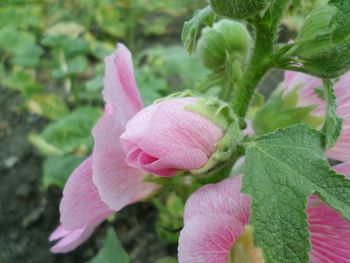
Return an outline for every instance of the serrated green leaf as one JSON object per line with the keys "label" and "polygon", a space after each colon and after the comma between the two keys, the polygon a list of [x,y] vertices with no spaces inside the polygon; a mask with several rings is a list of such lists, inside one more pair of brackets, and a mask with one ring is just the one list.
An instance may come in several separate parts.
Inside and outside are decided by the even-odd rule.
{"label": "serrated green leaf", "polygon": [[47,155],[61,155],[77,151],[81,154],[85,154],[90,151],[92,144],[91,130],[102,112],[99,109],[90,107],[82,107],[53,123],[48,125],[40,135],[32,136],[31,142],[42,152]]}
{"label": "serrated green leaf", "polygon": [[43,183],[46,188],[51,185],[55,185],[63,189],[64,186],[67,180],[70,175],[79,164],[83,161],[85,157],[83,157],[71,155],[60,157],[52,156],[48,157],[45,161],[43,165]]}
{"label": "serrated green leaf", "polygon": [[210,6],[207,6],[207,7],[195,13],[195,14],[191,20],[185,22],[182,32],[181,39],[185,47],[190,54],[192,53],[195,47],[196,42],[199,28],[202,24],[205,24],[210,26],[213,24],[214,20],[214,14]]}
{"label": "serrated green leaf", "polygon": [[104,241],[103,247],[101,249],[96,257],[89,262],[91,263],[129,263],[130,261],[128,254],[125,251],[117,237],[114,230],[115,229],[109,228],[107,232],[107,235]]}
{"label": "serrated green leaf", "polygon": [[254,230],[254,242],[256,247],[262,248],[266,263],[276,263],[293,262],[308,263],[310,245],[307,218],[305,212],[308,195],[316,194],[331,207],[338,211],[348,220],[350,219],[350,181],[332,171],[324,157],[322,136],[316,131],[305,125],[301,124],[260,137],[254,141],[247,143],[246,159],[242,192],[252,195],[252,205],[250,222]]}
{"label": "serrated green leaf", "polygon": [[337,110],[336,98],[333,89],[333,85],[331,81],[329,80],[325,80],[323,81],[324,85],[324,94],[327,101],[327,109],[326,118],[324,124],[323,129],[322,129],[325,134],[325,145],[326,149],[330,148],[335,145],[340,134],[341,133],[342,125],[343,120],[337,116],[336,110]]}

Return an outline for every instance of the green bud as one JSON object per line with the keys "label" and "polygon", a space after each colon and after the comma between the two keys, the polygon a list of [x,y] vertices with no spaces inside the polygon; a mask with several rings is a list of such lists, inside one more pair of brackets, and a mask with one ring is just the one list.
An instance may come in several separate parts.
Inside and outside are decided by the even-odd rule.
{"label": "green bud", "polygon": [[273,0],[210,0],[210,4],[212,8],[216,14],[230,18],[239,19],[246,18],[257,14],[267,9]]}
{"label": "green bud", "polygon": [[338,24],[335,19],[339,15],[337,8],[327,5],[313,11],[307,18],[299,35],[295,43],[295,47],[292,54],[297,56],[299,62],[301,62],[308,73],[324,78],[334,78],[338,77],[346,72],[350,69],[350,34],[344,34],[340,38],[337,33],[342,25]]}
{"label": "green bud", "polygon": [[215,97],[205,97],[196,95],[194,92],[186,90],[185,91],[174,93],[166,97],[156,101],[156,103],[162,101],[175,98],[192,97],[196,97],[198,101],[194,104],[190,104],[185,107],[185,110],[194,112],[204,117],[219,127],[224,131],[224,136],[217,142],[215,151],[209,158],[208,162],[202,167],[198,169],[189,171],[191,174],[196,175],[197,180],[203,183],[211,183],[216,182],[228,176],[229,175],[233,164],[237,158],[241,156],[242,152],[242,148],[240,144],[242,142],[243,136],[240,127],[240,121],[227,102],[222,101]]}
{"label": "green bud", "polygon": [[228,20],[224,19],[214,24],[212,28],[204,28],[198,44],[198,52],[205,66],[210,69],[215,70],[225,66],[227,62],[234,62],[229,60],[239,60],[244,63],[248,55],[252,41],[250,34],[244,25],[238,22]]}
{"label": "green bud", "polygon": [[229,175],[233,164],[241,154],[240,144],[243,138],[240,128],[240,123],[238,118],[228,104],[216,98],[199,98],[196,105],[187,106],[186,109],[200,114],[220,127],[226,132],[223,137],[216,145],[216,150],[210,157],[207,163],[202,168],[190,171],[194,175],[198,175],[197,180],[204,182],[215,182]]}

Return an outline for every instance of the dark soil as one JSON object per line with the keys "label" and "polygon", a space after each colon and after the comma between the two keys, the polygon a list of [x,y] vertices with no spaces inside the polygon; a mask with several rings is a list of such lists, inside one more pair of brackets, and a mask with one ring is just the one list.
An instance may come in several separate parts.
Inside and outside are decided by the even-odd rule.
{"label": "dark soil", "polygon": [[18,94],[7,89],[0,87],[0,227],[0,263],[19,263],[84,262],[89,260],[97,253],[105,235],[107,227],[111,226],[115,228],[122,243],[131,257],[131,262],[140,263],[153,263],[164,256],[176,254],[176,245],[167,245],[156,236],[155,229],[156,211],[150,204],[140,204],[128,207],[119,213],[114,223],[106,222],[100,226],[89,241],[71,253],[60,255],[54,255],[49,252],[50,245],[48,239],[50,232],[57,226],[59,217],[58,208],[61,195],[61,189],[54,187],[44,189],[41,184],[42,166],[43,159],[34,149],[27,140],[28,133],[39,132],[45,124],[43,120],[36,116],[28,113],[22,109],[23,102]]}

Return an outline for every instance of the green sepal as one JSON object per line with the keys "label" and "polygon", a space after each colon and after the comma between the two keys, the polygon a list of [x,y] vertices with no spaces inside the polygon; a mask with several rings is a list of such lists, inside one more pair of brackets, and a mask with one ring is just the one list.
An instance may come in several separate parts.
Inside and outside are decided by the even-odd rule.
{"label": "green sepal", "polygon": [[190,54],[192,53],[195,48],[198,32],[199,27],[204,24],[205,25],[211,26],[213,24],[214,20],[214,14],[210,6],[207,6],[207,7],[203,9],[196,12],[191,20],[184,23],[184,25],[181,36],[181,39],[185,47]]}
{"label": "green sepal", "polygon": [[236,117],[230,106],[226,103],[214,97],[205,98],[200,96],[196,104],[187,105],[184,109],[198,113],[215,124],[220,127],[224,130],[227,130],[231,122],[236,121]]}
{"label": "green sepal", "polygon": [[243,136],[241,131],[239,127],[238,119],[234,122],[233,122],[227,130],[224,136],[216,145],[216,149],[214,153],[210,157],[207,163],[202,167],[198,169],[192,170],[191,169],[191,173],[195,175],[200,174],[204,174],[216,167],[220,163],[224,163],[233,158],[233,157],[237,152],[240,142],[242,142]]}
{"label": "green sepal", "polygon": [[[349,4],[345,4],[347,10],[340,11],[335,6],[325,5],[313,11],[307,18],[296,41],[295,40],[294,46],[289,53],[298,57],[297,58],[296,63],[303,63],[304,72],[324,78],[334,78],[338,77],[346,72],[350,69],[350,30],[342,28],[344,25],[340,23],[339,19],[347,21],[350,8]],[[343,13],[348,13],[345,17]]]}
{"label": "green sepal", "polygon": [[285,128],[292,125],[304,122],[315,128],[319,127],[322,123],[324,118],[312,115],[312,111],[317,107],[317,105],[313,105],[306,107],[297,107],[298,95],[298,88],[294,88],[291,92],[284,94],[284,92],[280,89],[275,90],[268,101],[256,114],[253,121],[253,127],[255,132],[259,135],[268,133],[276,130],[280,128]]}
{"label": "green sepal", "polygon": [[335,145],[339,136],[341,132],[343,120],[337,116],[336,110],[337,110],[336,98],[334,94],[332,81],[328,80],[324,80],[323,83],[325,97],[327,101],[327,108],[325,121],[322,130],[325,135],[325,147],[326,149],[330,148]]}

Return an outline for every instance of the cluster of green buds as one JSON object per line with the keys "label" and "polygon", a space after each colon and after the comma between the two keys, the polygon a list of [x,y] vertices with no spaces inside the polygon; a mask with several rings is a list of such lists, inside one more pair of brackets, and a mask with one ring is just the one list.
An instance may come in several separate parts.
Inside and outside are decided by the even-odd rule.
{"label": "cluster of green buds", "polygon": [[219,70],[227,65],[237,61],[241,64],[240,66],[246,62],[252,43],[251,37],[245,25],[241,23],[224,19],[214,24],[212,28],[206,27],[202,32],[202,36],[198,44],[198,52],[205,66],[214,71]]}

